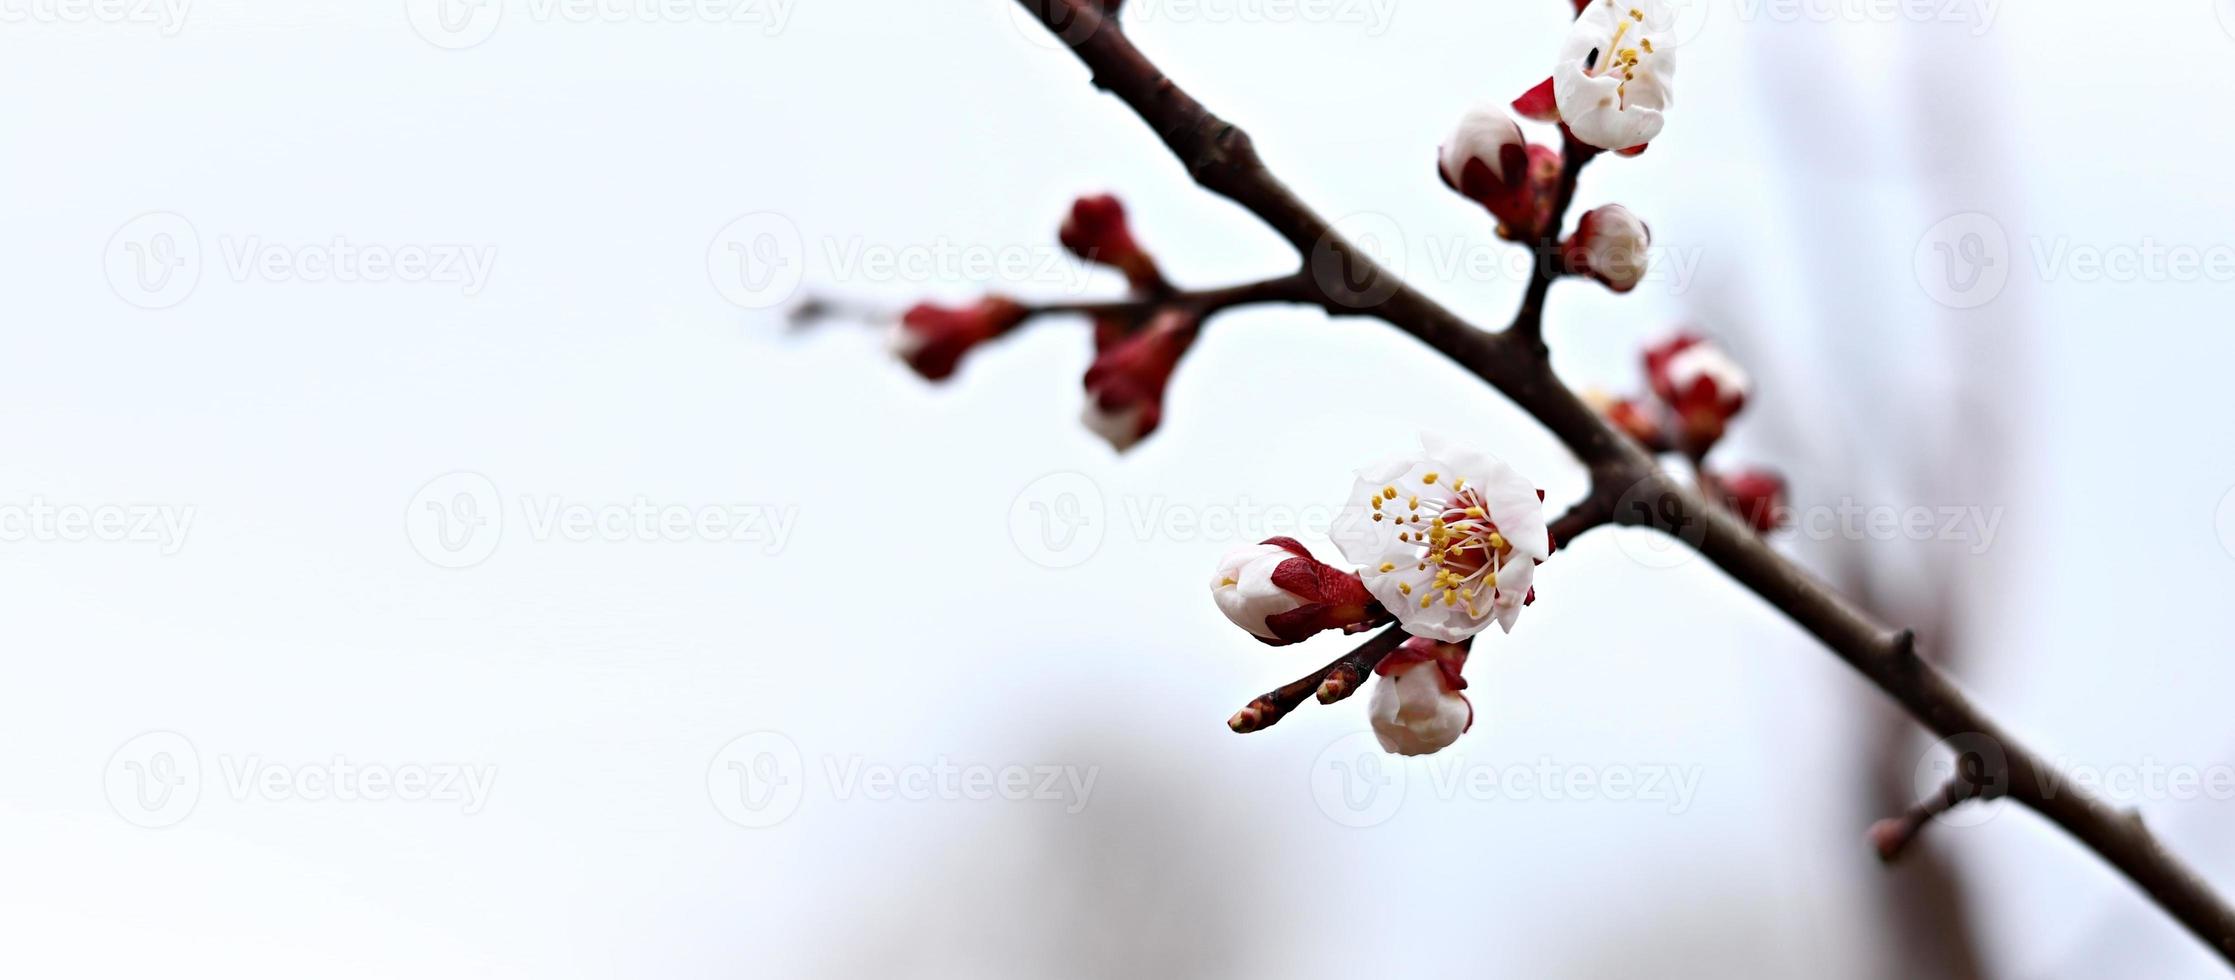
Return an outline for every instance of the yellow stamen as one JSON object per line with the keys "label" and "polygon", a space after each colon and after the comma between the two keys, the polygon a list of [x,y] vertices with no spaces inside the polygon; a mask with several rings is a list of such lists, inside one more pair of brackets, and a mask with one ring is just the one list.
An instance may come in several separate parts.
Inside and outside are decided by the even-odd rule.
{"label": "yellow stamen", "polygon": [[1392,563],[1385,562],[1381,565],[1379,570],[1384,573],[1390,572],[1394,570],[1396,566]]}
{"label": "yellow stamen", "polygon": [[1431,485],[1435,484],[1439,478],[1439,473],[1433,472],[1429,472],[1424,475],[1422,479],[1424,484]]}
{"label": "yellow stamen", "polygon": [[1238,585],[1237,579],[1227,577],[1222,579],[1222,587],[1232,587]]}

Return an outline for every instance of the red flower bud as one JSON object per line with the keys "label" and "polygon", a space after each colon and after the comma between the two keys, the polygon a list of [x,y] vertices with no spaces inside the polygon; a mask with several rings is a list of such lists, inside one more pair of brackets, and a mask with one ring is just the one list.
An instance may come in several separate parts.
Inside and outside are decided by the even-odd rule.
{"label": "red flower bud", "polygon": [[1780,475],[1767,469],[1751,469],[1725,474],[1705,474],[1705,482],[1739,518],[1760,533],[1768,533],[1782,527],[1789,518],[1786,480]]}
{"label": "red flower bud", "polygon": [[1268,645],[1280,646],[1299,642],[1323,631],[1335,629],[1356,632],[1388,621],[1388,614],[1365,589],[1358,574],[1316,560],[1297,540],[1278,536],[1255,546],[1237,549],[1223,558],[1211,584],[1215,601],[1228,618]]}
{"label": "red flower bud", "polygon": [[891,339],[894,352],[927,380],[940,381],[954,374],[961,358],[974,347],[1014,329],[1029,316],[1029,309],[1003,297],[993,296],[967,307],[944,307],[921,302],[906,313]]}
{"label": "red flower bud", "polygon": [[1099,195],[1078,198],[1059,231],[1059,239],[1065,248],[1086,261],[1106,264],[1122,271],[1135,291],[1160,294],[1169,288],[1155,262],[1138,243],[1131,231],[1123,204],[1114,196]]}
{"label": "red flower bud", "polygon": [[1562,256],[1569,273],[1590,276],[1619,294],[1629,292],[1641,281],[1646,271],[1650,238],[1649,227],[1623,206],[1616,204],[1598,208],[1585,213],[1579,220],[1577,232],[1564,244]]}
{"label": "red flower bud", "polygon": [[1439,151],[1438,172],[1446,186],[1481,205],[1499,220],[1499,234],[1510,241],[1535,242],[1550,224],[1562,162],[1557,150],[1525,142],[1517,124],[1501,110],[1480,106],[1465,115],[1453,135]]}
{"label": "red flower bud", "polygon": [[1468,684],[1461,675],[1468,653],[1469,643],[1446,643],[1418,637],[1405,641],[1374,669],[1381,679],[1368,706],[1369,720],[1383,749],[1406,755],[1430,754],[1449,746],[1471,727],[1475,716],[1469,699],[1462,693]]}
{"label": "red flower bud", "polygon": [[1084,415],[1085,423],[1123,453],[1155,430],[1160,423],[1163,396],[1174,369],[1197,336],[1200,320],[1195,313],[1170,309],[1157,315],[1141,330],[1100,351],[1084,377],[1088,400]]}
{"label": "red flower bud", "polygon": [[1655,404],[1639,398],[1618,398],[1594,392],[1587,392],[1584,397],[1586,402],[1612,426],[1639,443],[1651,452],[1665,452],[1671,449],[1665,416]]}
{"label": "red flower bud", "polygon": [[1681,334],[1645,352],[1645,367],[1654,392],[1674,413],[1678,441],[1687,452],[1701,456],[1721,438],[1730,420],[1744,407],[1751,386],[1746,374],[1729,355],[1710,342],[1690,334]]}

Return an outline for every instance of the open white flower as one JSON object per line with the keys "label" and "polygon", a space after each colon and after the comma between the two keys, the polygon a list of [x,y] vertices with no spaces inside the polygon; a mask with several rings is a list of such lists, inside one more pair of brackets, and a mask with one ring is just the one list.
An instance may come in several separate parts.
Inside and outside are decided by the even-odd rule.
{"label": "open white flower", "polygon": [[1413,635],[1453,643],[1479,633],[1494,621],[1509,632],[1522,606],[1530,600],[1535,563],[1550,556],[1549,533],[1535,486],[1496,457],[1423,437],[1425,453],[1360,470],[1352,496],[1332,533],[1345,558],[1358,565],[1366,588]]}
{"label": "open white flower", "polygon": [[1466,683],[1457,676],[1467,654],[1463,649],[1416,638],[1409,641],[1391,659],[1397,666],[1376,672],[1381,675],[1368,705],[1369,721],[1383,750],[1409,756],[1434,753],[1454,743],[1470,727],[1474,718],[1470,700],[1461,692]]}
{"label": "open white flower", "polygon": [[1661,133],[1664,112],[1671,107],[1675,59],[1672,33],[1674,10],[1671,0],[1591,0],[1580,13],[1562,47],[1553,72],[1554,95],[1561,119],[1578,140],[1603,149],[1623,150],[1644,145]]}

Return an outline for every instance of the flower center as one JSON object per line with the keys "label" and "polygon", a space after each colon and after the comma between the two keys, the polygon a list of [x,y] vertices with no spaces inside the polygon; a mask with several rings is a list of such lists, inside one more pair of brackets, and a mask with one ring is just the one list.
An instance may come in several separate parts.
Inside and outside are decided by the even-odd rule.
{"label": "flower center", "polygon": [[[1512,546],[1497,527],[1479,490],[1466,488],[1464,479],[1454,480],[1447,488],[1440,483],[1440,473],[1424,473],[1419,491],[1401,495],[1396,485],[1385,486],[1373,503],[1375,521],[1389,517],[1407,529],[1400,531],[1399,541],[1417,545],[1422,551],[1415,570],[1435,572],[1419,597],[1421,609],[1440,601],[1447,606],[1464,605],[1471,617],[1483,616],[1475,603],[1487,593],[1494,599],[1498,572],[1511,558]],[[1414,594],[1410,584],[1400,584],[1400,590],[1407,596]],[[1394,571],[1393,563],[1383,566],[1383,572]]]}
{"label": "flower center", "polygon": [[1617,87],[1617,95],[1622,101],[1622,108],[1626,108],[1626,83],[1634,78],[1636,73],[1654,50],[1651,40],[1640,35],[1635,46],[1623,47],[1623,41],[1633,24],[1642,24],[1645,15],[1641,9],[1631,7],[1626,18],[1620,20],[1605,48],[1604,58],[1600,48],[1593,47],[1584,60],[1584,73],[1587,78],[1618,74],[1624,82]]}

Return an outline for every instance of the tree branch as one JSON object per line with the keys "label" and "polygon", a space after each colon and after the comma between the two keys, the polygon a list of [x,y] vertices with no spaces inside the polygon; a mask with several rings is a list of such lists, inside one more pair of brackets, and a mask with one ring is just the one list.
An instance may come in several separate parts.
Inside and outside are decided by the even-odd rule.
{"label": "tree branch", "polygon": [[[1086,0],[1018,0],[1070,43],[1097,86],[1117,96],[1145,121],[1202,186],[1245,207],[1291,244],[1307,263],[1320,305],[1334,315],[1372,315],[1404,331],[1485,381],[1543,424],[1593,471],[1593,500],[1606,491],[1619,494],[1612,520],[1675,532],[1718,567],[1804,628],[1928,728],[1944,737],[1982,737],[1999,747],[2010,769],[2010,795],[2061,827],[2113,866],[2223,959],[2235,966],[2235,914],[2197,874],[2162,849],[2142,824],[2083,791],[1978,710],[1947,677],[1915,653],[1913,634],[1883,625],[1762,543],[1752,530],[1670,478],[1639,448],[1610,428],[1555,376],[1540,353],[1541,299],[1534,314],[1526,304],[1508,334],[1484,332],[1398,279],[1346,240],[1267,169],[1246,133],[1214,115],[1159,71],[1096,6]],[[1299,702],[1312,689],[1301,681],[1261,698]],[[1533,282],[1532,294],[1550,288]]]}

